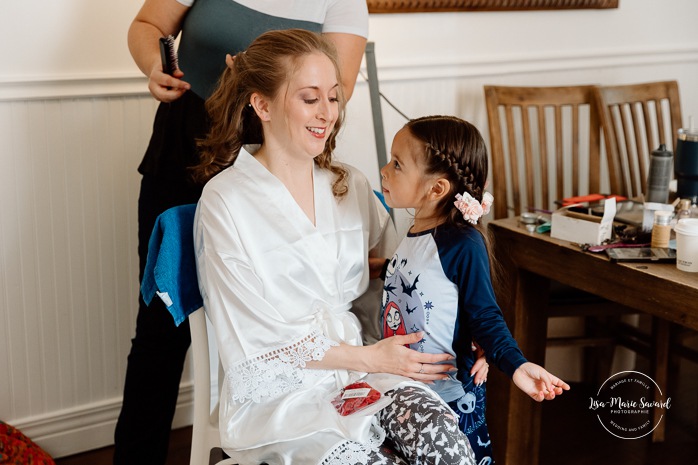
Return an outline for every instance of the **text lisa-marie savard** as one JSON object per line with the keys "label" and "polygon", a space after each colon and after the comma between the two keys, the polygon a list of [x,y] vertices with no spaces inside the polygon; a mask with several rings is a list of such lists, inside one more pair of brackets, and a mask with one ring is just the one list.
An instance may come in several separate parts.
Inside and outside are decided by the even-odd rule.
{"label": "text lisa-marie savard", "polygon": [[590,404],[589,408],[592,410],[596,410],[600,408],[635,409],[640,409],[638,410],[653,408],[659,408],[670,409],[671,398],[668,398],[664,401],[648,401],[643,397],[638,401],[632,401],[624,400],[620,397],[612,397],[606,402],[595,399],[590,397]]}

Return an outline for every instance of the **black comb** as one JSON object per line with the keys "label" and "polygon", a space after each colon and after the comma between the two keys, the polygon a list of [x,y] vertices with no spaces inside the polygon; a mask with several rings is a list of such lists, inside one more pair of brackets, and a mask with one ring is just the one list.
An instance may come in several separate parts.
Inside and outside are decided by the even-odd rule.
{"label": "black comb", "polygon": [[174,44],[175,40],[171,34],[166,37],[161,37],[159,40],[163,72],[172,76],[178,67],[178,59]]}

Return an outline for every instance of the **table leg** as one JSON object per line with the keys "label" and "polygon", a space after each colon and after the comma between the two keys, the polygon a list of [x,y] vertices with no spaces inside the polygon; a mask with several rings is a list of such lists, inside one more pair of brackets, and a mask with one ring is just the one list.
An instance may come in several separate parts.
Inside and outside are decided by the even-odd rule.
{"label": "table leg", "polygon": [[[671,323],[667,320],[654,317],[652,325],[653,329],[653,346],[655,350],[653,354],[653,362],[652,364],[655,381],[660,389],[667,389],[668,379],[668,371],[670,348],[670,337]],[[663,442],[665,438],[665,427],[667,419],[663,418],[662,420],[652,433],[652,442]],[[665,409],[655,408],[653,411],[653,424],[657,424],[661,415],[666,413]],[[654,401],[658,401],[666,400],[656,388],[654,394]]]}
{"label": "table leg", "polygon": [[[541,404],[534,401],[516,387],[510,379],[497,370],[492,370],[489,375],[488,388],[488,411],[487,416],[496,462],[502,465],[538,465],[539,445],[541,421]],[[496,255],[502,266],[504,278],[498,292],[498,299],[508,326],[528,360],[544,366],[547,326],[547,307],[549,280],[516,267],[514,263],[506,258],[508,254],[498,251]]]}

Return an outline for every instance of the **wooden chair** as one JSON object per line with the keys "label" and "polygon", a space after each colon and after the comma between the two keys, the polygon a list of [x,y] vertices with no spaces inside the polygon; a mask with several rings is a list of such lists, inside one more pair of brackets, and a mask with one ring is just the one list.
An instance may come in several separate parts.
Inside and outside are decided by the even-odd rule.
{"label": "wooden chair", "polygon": [[[618,192],[630,197],[640,197],[646,193],[650,153],[662,144],[673,151],[678,130],[682,125],[678,83],[674,80],[625,85],[601,86],[594,89],[595,99],[604,136],[606,153],[609,160],[609,175],[612,192]],[[669,357],[672,345],[679,345],[677,353],[682,353],[681,339],[695,333],[661,319],[653,317],[651,323],[651,335],[641,332],[637,328],[624,324],[620,326],[620,343],[651,360],[653,378],[659,385],[666,388],[669,383]],[[660,423],[659,427],[653,431],[652,439],[656,442],[664,441],[664,423]]]}
{"label": "wooden chair", "polygon": [[681,111],[678,84],[675,80],[626,85],[600,86],[595,89],[595,97],[604,136],[606,153],[609,160],[609,173],[611,192],[621,193],[629,197],[638,197],[645,193],[649,167],[649,158],[652,151],[658,148],[660,144],[665,144],[668,150],[673,150],[678,130],[681,126]]}
{"label": "wooden chair", "polygon": [[600,192],[600,128],[592,86],[554,87],[521,87],[485,86],[485,96],[487,107],[490,137],[495,204],[494,218],[501,218],[535,209],[551,210],[555,208],[553,201],[566,197]]}
{"label": "wooden chair", "polygon": [[[488,116],[492,167],[495,218],[502,218],[528,211],[556,209],[555,201],[567,197],[601,192],[602,166],[600,154],[600,130],[599,113],[594,95],[594,86],[531,87],[484,86]],[[548,317],[574,316],[584,318],[585,332],[581,337],[548,338],[547,347],[574,346],[586,347],[584,379],[604,381],[610,373],[616,338],[614,329],[620,314],[636,312],[585,292],[551,282]]]}

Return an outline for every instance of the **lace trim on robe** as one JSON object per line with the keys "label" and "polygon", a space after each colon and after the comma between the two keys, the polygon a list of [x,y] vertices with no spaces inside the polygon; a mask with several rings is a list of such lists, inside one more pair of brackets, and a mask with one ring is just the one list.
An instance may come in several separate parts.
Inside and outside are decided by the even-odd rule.
{"label": "lace trim on robe", "polygon": [[375,424],[371,430],[370,436],[366,444],[362,444],[354,441],[344,441],[334,448],[330,454],[322,461],[320,465],[338,465],[357,464],[368,465],[372,453],[377,451],[381,445],[385,435],[380,427]]}
{"label": "lace trim on robe", "polygon": [[249,400],[258,403],[264,398],[274,398],[298,389],[306,382],[326,376],[328,370],[305,370],[306,362],[313,360],[318,362],[332,346],[338,346],[338,343],[324,336],[319,330],[315,330],[307,336],[289,346],[275,350],[255,358],[239,363],[226,372],[226,380],[233,402],[243,402]]}

